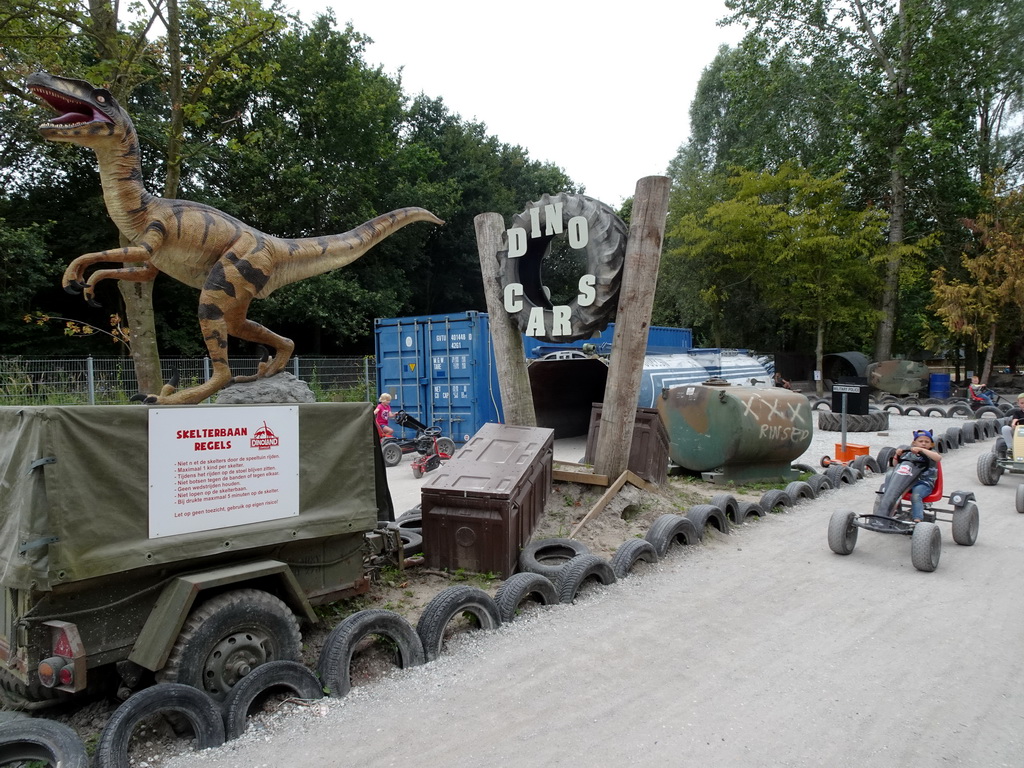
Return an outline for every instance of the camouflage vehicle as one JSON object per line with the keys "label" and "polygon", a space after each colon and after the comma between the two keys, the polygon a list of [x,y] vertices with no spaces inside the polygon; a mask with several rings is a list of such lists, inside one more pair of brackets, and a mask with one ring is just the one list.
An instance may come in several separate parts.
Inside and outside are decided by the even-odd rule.
{"label": "camouflage vehicle", "polygon": [[[260,408],[292,407],[298,446],[294,485],[298,512],[282,518],[160,535],[152,534],[151,470],[167,460],[151,444],[150,409],[138,406],[45,406],[0,408],[0,689],[5,706],[35,710],[87,691],[116,691],[123,696],[156,680],[188,683],[222,700],[239,679],[264,661],[299,658],[302,623],[318,621],[312,606],[367,590],[363,558],[376,552],[401,552],[398,537],[378,522],[394,519],[383,461],[367,403],[315,403]],[[174,419],[178,408],[200,415],[246,406],[179,406],[162,409]],[[226,445],[219,440],[198,442],[195,449]],[[251,439],[268,442],[265,429]]]}

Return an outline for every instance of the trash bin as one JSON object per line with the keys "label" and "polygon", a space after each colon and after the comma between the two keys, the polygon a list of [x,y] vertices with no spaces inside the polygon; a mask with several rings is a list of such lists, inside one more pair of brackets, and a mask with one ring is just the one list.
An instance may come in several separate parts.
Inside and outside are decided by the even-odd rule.
{"label": "trash bin", "polygon": [[422,488],[422,523],[424,556],[427,567],[433,568],[498,574],[504,578],[515,573],[520,550],[536,529],[543,514],[552,483],[553,449],[553,429],[514,426],[487,423],[459,451],[456,456],[438,469]]}
{"label": "trash bin", "polygon": [[931,374],[929,378],[929,398],[945,399],[950,397],[951,387],[951,378],[950,374]]}

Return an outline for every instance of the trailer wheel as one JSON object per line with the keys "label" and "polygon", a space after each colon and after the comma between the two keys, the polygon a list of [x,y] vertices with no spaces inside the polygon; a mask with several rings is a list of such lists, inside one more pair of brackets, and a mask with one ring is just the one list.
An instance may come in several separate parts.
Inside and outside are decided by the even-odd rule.
{"label": "trailer wheel", "polygon": [[933,572],[938,566],[941,553],[941,534],[937,525],[929,522],[921,522],[916,524],[912,537],[911,550],[912,564],[918,570],[926,572]]}
{"label": "trailer wheel", "polygon": [[312,671],[299,662],[283,661],[269,662],[260,666],[234,686],[223,705],[223,714],[226,740],[232,740],[242,735],[246,728],[249,714],[260,709],[271,695],[282,693],[292,698],[308,701],[323,698],[324,692],[320,681]]}
{"label": "trailer wheel", "polygon": [[0,727],[0,765],[40,764],[65,768],[89,768],[90,760],[83,742],[73,729],[57,721],[24,717],[3,723]]}
{"label": "trailer wheel", "polygon": [[401,463],[403,455],[401,448],[397,443],[390,442],[382,445],[381,448],[385,465],[388,467],[394,467]]}
{"label": "trailer wheel", "polygon": [[637,562],[644,562],[650,564],[658,563],[658,555],[652,544],[645,539],[634,538],[626,541],[618,547],[611,560],[612,569],[618,579],[622,579],[631,573]]}
{"label": "trailer wheel", "polygon": [[995,452],[987,452],[979,456],[977,462],[977,475],[979,482],[987,486],[993,486],[997,484],[1004,470],[998,464],[998,458]]}
{"label": "trailer wheel", "polygon": [[523,548],[519,557],[519,565],[521,570],[539,574],[547,577],[552,580],[556,579],[563,566],[573,558],[580,555],[590,553],[589,547],[580,541],[567,538],[550,538],[528,542]]}
{"label": "trailer wheel", "polygon": [[681,515],[671,514],[663,514],[652,523],[644,538],[652,544],[659,558],[664,558],[670,548],[674,544],[692,545],[700,542],[703,531],[697,529],[692,520]]}
{"label": "trailer wheel", "polygon": [[980,517],[977,504],[970,502],[962,507],[955,510],[952,517],[952,535],[956,544],[964,546],[972,546],[976,541],[980,523]]}
{"label": "trailer wheel", "polygon": [[357,612],[344,619],[330,632],[324,642],[318,659],[317,670],[321,681],[331,697],[341,698],[351,691],[351,669],[353,660],[364,647],[367,639],[374,636],[382,638],[393,645],[398,666],[404,669],[423,664],[425,659],[422,641],[417,633],[403,616],[392,611],[383,609],[366,609]]}
{"label": "trailer wheel", "polygon": [[503,624],[514,620],[522,604],[529,601],[545,606],[558,603],[558,597],[553,584],[546,576],[531,572],[523,571],[510,576],[497,591],[494,598]]}
{"label": "trailer wheel", "polygon": [[129,744],[136,727],[144,720],[160,714],[179,714],[191,725],[195,738],[196,751],[222,745],[226,737],[220,708],[209,696],[192,686],[173,683],[154,685],[135,693],[117,708],[102,731],[96,754],[97,768],[129,768]]}
{"label": "trailer wheel", "polygon": [[555,587],[560,602],[566,604],[574,603],[582,587],[589,581],[596,581],[602,585],[607,586],[616,582],[616,577],[610,564],[605,560],[595,555],[588,554],[577,557],[564,566],[556,582]]}
{"label": "trailer wheel", "polygon": [[842,510],[836,510],[831,516],[828,529],[828,545],[835,554],[848,555],[852,553],[855,547],[858,536],[858,529],[852,522],[855,516],[854,511]]}
{"label": "trailer wheel", "polygon": [[216,595],[195,608],[188,617],[171,651],[166,666],[156,674],[159,681],[169,683],[182,683],[203,691],[216,701],[224,701],[233,686],[253,669],[266,662],[276,660],[299,661],[301,651],[301,637],[297,619],[284,602],[269,593],[254,589],[240,589]]}
{"label": "trailer wheel", "polygon": [[[499,609],[490,595],[478,588],[465,585],[455,585],[447,588],[438,593],[425,607],[418,621],[416,630],[422,642],[426,661],[436,660],[441,654],[443,645],[449,634],[445,631],[459,617],[466,616],[475,628],[490,630],[498,628],[501,624]],[[461,628],[453,628],[457,631]]]}

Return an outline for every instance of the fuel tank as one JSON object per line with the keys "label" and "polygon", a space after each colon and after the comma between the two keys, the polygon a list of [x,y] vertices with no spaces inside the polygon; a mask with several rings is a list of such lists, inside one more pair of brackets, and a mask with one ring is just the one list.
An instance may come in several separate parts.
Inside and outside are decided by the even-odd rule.
{"label": "fuel tank", "polygon": [[803,394],[780,388],[703,385],[683,385],[662,390],[656,406],[669,434],[671,459],[676,464],[690,471],[713,474],[713,479],[744,481],[773,478],[792,479],[798,474],[789,465],[808,449],[813,433],[812,409],[808,400]]}

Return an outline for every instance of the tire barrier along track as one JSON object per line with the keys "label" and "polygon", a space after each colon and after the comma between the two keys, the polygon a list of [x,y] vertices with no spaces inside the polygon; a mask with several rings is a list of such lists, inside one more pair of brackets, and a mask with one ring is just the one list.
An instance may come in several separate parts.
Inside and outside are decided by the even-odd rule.
{"label": "tire barrier along track", "polygon": [[330,696],[339,698],[348,694],[351,689],[351,667],[357,648],[369,636],[379,636],[391,642],[397,650],[399,666],[404,669],[422,664],[426,661],[424,647],[419,635],[403,616],[395,612],[383,609],[366,609],[355,613],[341,621],[329,634],[325,640],[318,659],[317,671]]}
{"label": "tire barrier along track", "polygon": [[593,554],[585,554],[574,558],[564,566],[555,583],[555,589],[561,603],[569,604],[574,602],[583,586],[589,581],[596,581],[605,586],[615,583],[617,579],[611,565],[605,560]]}
{"label": "tire barrier along track", "polygon": [[427,661],[434,661],[441,655],[442,647],[446,637],[445,631],[453,620],[463,615],[469,615],[478,628],[485,630],[495,629],[501,625],[501,619],[498,607],[492,597],[486,592],[478,588],[465,585],[454,585],[446,588],[437,594],[425,607],[416,626],[416,630],[423,644],[423,650]]}
{"label": "tire barrier along track", "polygon": [[513,621],[518,613],[522,604],[528,601],[532,601],[544,606],[556,604],[559,600],[553,583],[546,576],[528,571],[522,571],[508,577],[499,588],[495,595],[495,602],[498,607],[501,620],[504,624]]}
{"label": "tire barrier along track", "polygon": [[290,697],[310,702],[324,697],[324,690],[318,677],[308,668],[301,663],[283,660],[270,662],[257,667],[234,686],[223,704],[223,712],[226,740],[235,739],[244,733],[250,712],[259,707],[273,694],[288,693]]}
{"label": "tire barrier along track", "polygon": [[180,683],[161,683],[142,690],[132,695],[117,708],[103,729],[96,754],[96,768],[130,768],[128,751],[131,738],[137,726],[143,721],[155,715],[174,713],[183,716],[192,727],[197,751],[222,745],[225,740],[225,729],[220,707],[210,696],[193,686]]}
{"label": "tire barrier along track", "polygon": [[549,538],[528,542],[523,548],[519,557],[519,564],[520,570],[533,572],[545,576],[554,581],[560,572],[563,566],[573,558],[585,554],[590,554],[589,548],[581,542],[567,538]]}
{"label": "tire barrier along track", "polygon": [[22,717],[0,724],[0,765],[42,764],[64,768],[89,768],[90,760],[83,742],[73,729],[57,721],[27,717]]}

